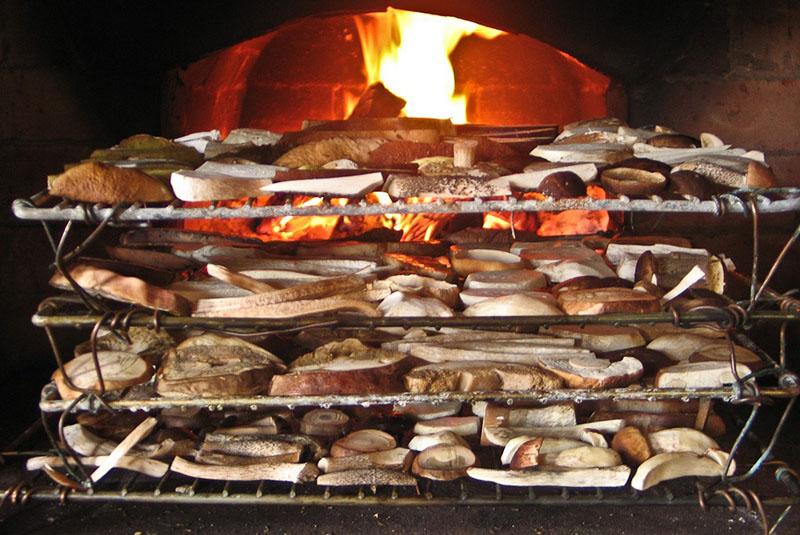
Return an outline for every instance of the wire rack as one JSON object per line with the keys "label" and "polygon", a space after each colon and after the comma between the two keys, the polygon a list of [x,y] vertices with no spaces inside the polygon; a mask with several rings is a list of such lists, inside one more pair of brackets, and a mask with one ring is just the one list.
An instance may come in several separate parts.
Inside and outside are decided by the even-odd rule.
{"label": "wire rack", "polygon": [[[772,460],[773,449],[800,391],[800,380],[786,365],[787,325],[800,320],[800,301],[769,289],[769,282],[800,235],[800,225],[790,237],[763,281],[756,279],[759,262],[759,214],[800,212],[800,188],[784,188],[771,190],[737,191],[704,201],[697,199],[573,199],[557,201],[535,201],[515,199],[420,203],[398,201],[388,206],[358,201],[351,204],[298,207],[290,204],[255,206],[253,198],[237,209],[224,206],[190,207],[178,201],[166,206],[112,206],[78,204],[42,196],[14,201],[14,213],[21,219],[41,221],[54,251],[56,269],[66,277],[77,297],[47,299],[32,320],[45,331],[62,374],[64,361],[53,330],[65,328],[91,329],[93,341],[102,326],[123,335],[131,325],[170,329],[204,328],[234,335],[284,333],[320,326],[338,329],[374,329],[380,327],[465,327],[504,330],[524,330],[551,324],[619,324],[669,322],[676,325],[713,324],[727,333],[728,338],[753,350],[764,360],[764,367],[748,377],[739,377],[731,387],[698,390],[635,388],[603,390],[559,390],[551,392],[453,392],[431,396],[407,393],[373,396],[263,396],[229,399],[176,400],[147,395],[133,398],[74,388],[82,393],[78,400],[60,401],[52,385],[45,385],[40,401],[43,425],[56,452],[70,458],[73,453],[61,450],[50,428],[50,416],[59,416],[59,432],[66,417],[77,412],[154,410],[179,407],[201,407],[214,410],[230,407],[250,409],[311,406],[365,406],[400,403],[491,400],[510,405],[527,401],[582,401],[600,399],[697,399],[709,404],[714,400],[750,409],[729,450],[734,458],[750,434],[763,406],[779,398],[788,398],[779,421],[765,445],[743,473],[678,493],[671,484],[643,493],[622,490],[514,489],[464,480],[450,484],[424,482],[415,489],[361,487],[345,491],[308,485],[287,485],[264,482],[232,483],[193,480],[170,472],[157,482],[136,475],[104,480],[102,485],[81,485],[80,479],[55,486],[40,474],[5,489],[3,503],[24,503],[31,499],[106,501],[151,501],[217,503],[331,504],[344,505],[369,504],[416,505],[431,504],[653,504],[721,502],[736,505],[737,496],[751,496],[741,503],[749,509],[763,509],[763,502],[751,491],[733,491],[734,485],[749,480]],[[131,309],[113,311],[74,282],[66,269],[110,225],[148,225],[154,222],[187,219],[257,218],[310,215],[369,215],[389,213],[477,213],[489,211],[557,211],[570,209],[639,212],[703,213],[717,215],[736,213],[751,218],[754,248],[752,277],[741,277],[751,288],[748,302],[690,310],[638,315],[489,318],[366,318],[344,315],[299,319],[207,318],[179,317]],[[764,320],[781,324],[780,355],[776,360],[754,346],[740,331]],[[68,238],[73,221],[97,225],[89,237],[68,251]],[[776,498],[773,504],[785,506],[780,522],[797,498]],[[66,222],[61,238],[56,239],[48,222]],[[796,472],[781,465],[782,474],[796,478]],[[95,353],[95,372],[102,376]]]}
{"label": "wire rack", "polygon": [[441,200],[415,203],[398,200],[390,204],[369,203],[363,199],[347,204],[332,204],[328,198],[316,206],[294,206],[289,197],[284,204],[254,206],[255,199],[249,199],[241,206],[235,208],[212,202],[210,206],[194,206],[178,201],[165,205],[150,206],[139,203],[117,207],[98,204],[77,203],[67,200],[53,198],[43,192],[29,199],[16,199],[12,205],[15,216],[24,220],[47,221],[74,221],[97,222],[112,216],[116,224],[198,219],[265,218],[292,216],[367,216],[371,215],[424,213],[437,214],[459,214],[493,212],[527,212],[577,210],[633,212],[696,213],[719,215],[730,213],[747,213],[753,203],[760,213],[786,213],[800,210],[800,188],[775,188],[760,190],[738,190],[715,196],[708,200],[687,196],[677,199],[667,199],[654,195],[647,198],[631,198],[624,196],[612,199],[583,198],[554,200],[525,200],[514,197],[503,199]]}

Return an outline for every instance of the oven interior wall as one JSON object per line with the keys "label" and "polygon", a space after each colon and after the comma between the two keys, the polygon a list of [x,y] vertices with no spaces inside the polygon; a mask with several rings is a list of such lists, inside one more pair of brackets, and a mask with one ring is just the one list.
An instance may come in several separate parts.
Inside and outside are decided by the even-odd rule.
{"label": "oven interior wall", "polygon": [[[150,29],[131,16],[133,8],[157,19],[149,10],[164,3],[125,3],[116,17],[110,9],[104,13],[106,25],[101,32],[91,11],[98,9],[98,2],[25,2],[21,0],[0,0],[0,129],[0,175],[3,180],[2,238],[6,255],[0,271],[2,306],[3,357],[0,366],[0,390],[15,410],[0,411],[0,428],[5,435],[34,417],[39,388],[53,370],[53,361],[43,333],[28,320],[41,299],[50,293],[46,283],[52,256],[39,224],[26,224],[14,219],[8,207],[13,198],[31,195],[42,189],[46,174],[60,171],[64,163],[86,157],[93,147],[109,146],[125,136],[140,132],[159,133],[162,117],[163,73],[179,64],[159,64],[152,55],[161,31],[168,26],[199,24],[222,31],[230,27],[220,23],[225,14],[206,11],[208,19],[176,20]],[[659,122],[695,133],[704,127],[731,142],[765,150],[781,176],[800,184],[800,157],[797,127],[800,117],[800,6],[788,0],[755,7],[743,1],[714,6],[712,19],[698,22],[682,45],[662,63],[642,71],[627,83],[632,124]],[[748,240],[731,225],[737,250],[730,249],[742,270],[747,271]],[[797,286],[796,261],[788,263],[774,286],[783,289]],[[764,236],[762,258],[774,257],[786,232]],[[798,223],[794,217],[776,223],[788,226]],[[230,36],[218,46],[232,44]],[[560,33],[574,30],[565,24]]]}

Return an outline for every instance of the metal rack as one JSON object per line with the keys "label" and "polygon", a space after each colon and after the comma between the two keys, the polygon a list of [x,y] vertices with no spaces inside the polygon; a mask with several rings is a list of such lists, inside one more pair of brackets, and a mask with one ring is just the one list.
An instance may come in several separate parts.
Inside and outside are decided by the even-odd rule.
{"label": "metal rack", "polygon": [[12,205],[14,213],[20,219],[38,221],[76,221],[97,222],[113,216],[115,224],[126,224],[195,219],[265,218],[291,216],[365,216],[398,213],[463,214],[489,212],[523,212],[577,210],[635,212],[688,213],[710,214],[715,215],[748,213],[753,202],[760,213],[780,213],[800,211],[800,188],[776,188],[765,190],[738,190],[715,196],[706,201],[689,195],[679,199],[667,199],[654,195],[647,198],[631,198],[624,196],[612,199],[581,198],[554,200],[528,200],[511,197],[504,199],[480,199],[412,203],[401,199],[389,204],[370,203],[362,199],[349,204],[332,204],[327,198],[318,206],[293,206],[289,198],[284,203],[265,206],[254,206],[255,199],[249,199],[240,207],[229,207],[223,202],[202,206],[192,206],[177,200],[167,205],[148,206],[140,203],[119,207],[112,207],[100,204],[77,203],[66,200],[54,199],[43,192],[29,199],[16,199]]}
{"label": "metal rack", "polygon": [[[800,236],[800,225],[791,236],[762,283],[753,276],[743,277],[750,287],[750,301],[718,307],[650,314],[623,314],[588,316],[536,316],[501,318],[367,318],[343,314],[321,318],[279,319],[178,317],[133,309],[111,310],[74,283],[63,266],[77,258],[108,225],[134,226],[161,221],[319,215],[372,215],[390,213],[460,213],[583,210],[678,213],[741,214],[752,219],[754,243],[753,274],[758,268],[758,214],[800,212],[800,187],[767,190],[737,191],[705,201],[689,197],[675,201],[654,196],[647,199],[572,199],[557,201],[537,201],[517,199],[419,203],[370,204],[362,200],[352,204],[297,207],[290,203],[255,207],[253,198],[238,208],[222,206],[192,207],[176,202],[166,206],[101,206],[54,200],[42,194],[13,202],[14,213],[21,219],[41,221],[53,248],[56,268],[68,278],[79,299],[48,298],[32,319],[46,331],[59,367],[63,370],[63,360],[52,329],[68,328],[91,329],[93,341],[102,326],[123,335],[131,325],[170,329],[202,328],[239,335],[295,332],[305,328],[372,329],[379,327],[466,327],[503,330],[523,330],[543,325],[568,324],[619,324],[669,322],[679,325],[712,324],[727,332],[730,340],[754,350],[764,359],[765,367],[725,388],[699,390],[635,388],[600,390],[559,390],[548,392],[454,392],[433,395],[411,394],[328,396],[259,396],[240,398],[178,400],[149,396],[133,398],[86,391],[75,401],[59,400],[52,385],[45,385],[40,402],[45,430],[50,425],[48,415],[60,414],[59,430],[68,414],[83,411],[131,411],[199,407],[215,410],[229,407],[255,410],[274,407],[381,405],[400,403],[491,400],[510,405],[527,401],[623,399],[639,400],[668,399],[718,401],[752,407],[747,419],[732,444],[731,457],[735,456],[748,437],[762,404],[781,398],[789,399],[772,436],[743,475],[728,477],[680,496],[667,485],[642,494],[624,490],[586,491],[515,489],[463,481],[453,485],[426,483],[425,490],[371,489],[371,495],[360,488],[353,494],[305,485],[256,484],[200,482],[169,473],[157,483],[140,476],[105,481],[98,487],[73,478],[68,486],[38,485],[35,479],[5,490],[3,501],[24,502],[30,499],[106,501],[112,500],[223,503],[322,504],[350,505],[379,503],[396,505],[451,504],[566,504],[570,503],[643,504],[707,503],[713,501],[738,505],[731,484],[750,480],[769,460],[777,438],[800,391],[800,379],[786,367],[786,325],[800,320],[800,300],[773,291],[767,286],[786,253]],[[780,358],[773,360],[738,332],[758,321],[778,322],[782,325]],[[65,249],[72,222],[98,224],[90,236],[70,252]],[[784,515],[798,501],[798,497],[780,497],[764,503],[785,506]],[[67,222],[60,240],[55,239],[47,222]],[[753,499],[741,502],[750,510],[755,503],[763,514],[762,501],[751,492]],[[70,457],[70,451],[62,451],[48,429],[53,450]],[[787,467],[784,472],[795,478],[797,474]],[[95,355],[95,372],[102,375]]]}

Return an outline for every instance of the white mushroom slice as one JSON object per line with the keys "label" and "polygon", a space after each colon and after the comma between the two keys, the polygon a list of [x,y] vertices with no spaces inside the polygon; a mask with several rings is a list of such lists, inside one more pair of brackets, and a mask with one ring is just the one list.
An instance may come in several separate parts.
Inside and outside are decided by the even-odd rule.
{"label": "white mushroom slice", "polygon": [[513,316],[536,315],[563,315],[563,312],[552,301],[538,298],[523,294],[514,294],[480,302],[468,307],[464,312],[464,316]]}
{"label": "white mushroom slice", "polygon": [[579,440],[598,447],[608,447],[607,442],[601,433],[615,433],[624,426],[624,420],[609,420],[601,422],[594,422],[566,427],[516,427],[512,428],[494,427],[484,428],[481,440],[481,445],[490,445],[505,446],[512,438],[523,435],[535,437],[556,438],[565,438]]}
{"label": "white mushroom slice", "polygon": [[405,471],[410,467],[413,455],[410,449],[402,448],[395,448],[388,450],[342,457],[326,457],[319,460],[318,467],[322,473],[329,473],[359,469],[378,468],[394,470]]}
{"label": "white mushroom slice", "polygon": [[[719,361],[730,362],[731,348],[729,344],[716,342],[718,344],[706,346],[693,353],[689,358],[689,362]],[[759,355],[752,351],[740,345],[735,345],[734,348],[736,362],[748,365],[759,365],[764,362]]]}
{"label": "white mushroom slice", "polygon": [[622,464],[622,460],[619,454],[612,449],[608,448],[592,446],[582,446],[576,448],[565,450],[560,452],[540,454],[538,459],[539,465],[546,466],[554,466],[568,468],[598,468],[618,466]]}
{"label": "white mushroom slice", "polygon": [[438,299],[430,297],[420,297],[413,294],[402,292],[393,292],[378,305],[378,309],[385,317],[449,317],[453,316],[453,312],[448,306]]}
{"label": "white mushroom slice", "polygon": [[569,347],[563,347],[509,344],[505,349],[501,347],[476,342],[471,349],[467,349],[429,345],[418,345],[412,346],[409,352],[411,355],[428,362],[435,363],[454,361],[461,362],[490,360],[494,362],[506,362],[526,364],[538,364],[541,357],[550,357],[556,359],[583,358],[593,358],[594,354],[586,350]]}
{"label": "white mushroom slice", "polygon": [[456,401],[442,403],[424,403],[394,404],[392,411],[395,413],[414,418],[416,420],[431,420],[456,415],[461,411],[462,402]]}
{"label": "white mushroom slice", "polygon": [[498,289],[518,292],[541,289],[547,285],[547,279],[543,274],[537,271],[529,269],[515,269],[513,270],[508,270],[475,272],[468,275],[465,280],[464,285],[464,289]]}
{"label": "white mushroom slice", "polygon": [[581,326],[577,325],[555,325],[540,329],[540,333],[549,334],[579,341],[581,347],[597,352],[608,352],[644,346],[647,342],[639,329],[628,326],[590,325]]}
{"label": "white mushroom slice", "polygon": [[704,132],[700,134],[701,147],[706,148],[720,148],[726,145],[718,136],[711,133]]}
{"label": "white mushroom slice", "polygon": [[[140,473],[150,477],[159,478],[164,476],[169,469],[169,465],[160,461],[135,456],[125,455],[116,460],[115,468],[128,470]],[[40,470],[46,465],[53,467],[64,467],[64,461],[59,456],[42,456],[29,458],[26,463],[26,469],[30,471]],[[83,466],[98,466],[108,460],[109,456],[92,456],[90,457],[80,457],[80,461]],[[76,466],[71,461],[69,466]]]}
{"label": "white mushroom slice", "polygon": [[417,455],[412,463],[412,472],[416,475],[429,479],[443,481],[448,481],[466,476],[466,470],[476,464],[476,458],[474,454],[469,448],[459,445],[438,445],[426,449]]}
{"label": "white mushroom slice", "polygon": [[[696,362],[679,364],[661,369],[656,376],[655,383],[656,388],[718,388],[735,382],[729,362]],[[750,368],[743,364],[736,364],[736,370],[740,378],[752,373]]]}
{"label": "white mushroom slice", "polygon": [[329,453],[333,457],[342,457],[359,454],[390,450],[396,447],[396,440],[390,435],[382,431],[375,429],[366,429],[355,431],[341,438],[334,442]]}
{"label": "white mushroom slice", "polygon": [[566,260],[545,264],[537,267],[537,270],[547,276],[551,283],[560,283],[577,277],[586,276],[592,276],[602,278],[614,277],[617,275],[599,257],[595,258],[593,257],[583,261],[575,260]]}
{"label": "white mushroom slice", "polygon": [[688,333],[676,333],[674,334],[666,334],[658,337],[651,341],[647,346],[648,349],[659,351],[674,361],[687,361],[692,354],[705,347],[719,344],[719,340],[701,335]]}
{"label": "white mushroom slice", "polygon": [[460,275],[467,276],[474,272],[493,271],[503,271],[513,269],[519,269],[524,267],[523,260],[517,255],[508,252],[495,249],[472,249],[458,248],[451,251],[451,262],[454,270]]}
{"label": "white mushroom slice", "polygon": [[456,306],[458,299],[459,289],[457,285],[435,279],[414,274],[407,274],[405,275],[397,275],[389,277],[383,280],[378,280],[373,283],[373,289],[380,289],[385,288],[393,292],[403,292],[415,294],[421,297],[429,297],[438,299],[450,307]]}
{"label": "white mushroom slice", "polygon": [[441,445],[454,445],[467,446],[466,442],[462,437],[451,431],[442,431],[434,434],[416,435],[410,441],[408,447],[414,451],[422,451],[431,447]]}
{"label": "white mushroom slice", "polygon": [[513,427],[564,427],[576,425],[575,407],[570,403],[560,403],[544,407],[513,408],[491,404],[487,405],[484,411],[483,422],[484,427],[496,427],[500,426]]}
{"label": "white mushroom slice", "polygon": [[462,417],[447,417],[424,421],[417,422],[413,430],[415,434],[420,435],[438,433],[442,431],[450,431],[461,436],[469,436],[478,434],[480,427],[480,419],[475,416],[466,416]]}
{"label": "white mushroom slice", "polygon": [[[717,461],[723,457],[715,456],[717,460],[707,455],[699,456],[695,453],[685,452],[676,453],[662,453],[654,456],[647,460],[639,466],[631,482],[633,488],[639,490],[645,490],[654,486],[663,481],[689,476],[708,477],[721,477],[725,465]],[[735,467],[732,465],[728,475],[732,475]]]}
{"label": "white mushroom slice", "polygon": [[653,452],[657,454],[664,453],[691,452],[701,456],[710,449],[719,449],[718,443],[699,430],[684,427],[678,428],[665,429],[648,434],[647,439]]}
{"label": "white mushroom slice", "polygon": [[319,472],[316,466],[312,463],[265,463],[242,465],[228,465],[224,466],[196,464],[176,456],[170,467],[171,471],[199,479],[208,479],[228,481],[253,481],[264,480],[273,481],[302,482],[314,480]]}
{"label": "white mushroom slice", "polygon": [[630,476],[630,469],[626,466],[617,466],[609,468],[592,468],[569,470],[498,470],[472,467],[467,470],[467,474],[474,479],[492,482],[508,486],[523,486],[527,487],[546,486],[578,488],[591,487],[620,487],[626,484]]}

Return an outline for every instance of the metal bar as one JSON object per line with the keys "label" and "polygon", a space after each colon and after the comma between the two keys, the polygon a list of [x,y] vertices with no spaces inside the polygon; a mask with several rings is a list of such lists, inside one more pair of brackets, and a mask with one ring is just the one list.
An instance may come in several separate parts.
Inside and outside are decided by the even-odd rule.
{"label": "metal bar", "polygon": [[[520,212],[579,210],[633,212],[700,213],[719,215],[725,213],[748,213],[748,203],[740,197],[742,192],[735,191],[704,201],[694,198],[671,200],[655,197],[648,199],[630,199],[624,196],[617,199],[602,199],[520,200],[514,197],[503,200],[484,200],[480,199],[450,202],[407,203],[401,200],[388,205],[367,203],[363,200],[345,205],[293,206],[289,203],[265,206],[253,206],[249,203],[237,208],[230,208],[222,206],[185,208],[181,205],[166,207],[131,207],[114,218],[115,223],[193,219],[266,218],[290,216],[362,216],[369,215],[425,213],[435,214],[480,213],[489,211]],[[80,204],[54,208],[38,208],[27,199],[16,199],[11,206],[18,219],[46,221],[80,221],[101,220],[113,214],[113,208],[95,206],[88,208]],[[800,211],[800,188],[777,188],[747,192],[752,196],[759,213],[773,213]],[[779,197],[774,200],[766,195]]]}
{"label": "metal bar", "polygon": [[[635,500],[625,494],[604,495],[599,498],[594,492],[584,495],[572,494],[567,501],[559,494],[544,495],[538,494],[532,499],[525,493],[504,496],[502,500],[497,500],[495,495],[471,496],[464,499],[436,496],[401,496],[393,497],[380,493],[373,495],[331,495],[327,498],[322,494],[301,494],[291,497],[286,493],[267,494],[235,493],[224,496],[220,493],[197,493],[191,496],[173,492],[154,493],[145,491],[130,492],[123,496],[117,491],[100,490],[93,493],[77,492],[70,494],[70,501],[98,502],[159,503],[224,505],[235,504],[312,505],[356,506],[363,505],[395,505],[399,506],[444,505],[450,506],[461,505],[562,505],[572,507],[579,505],[616,505],[620,506],[641,505],[697,505],[696,496],[678,497],[669,500],[660,493],[652,493],[640,496]],[[782,497],[763,499],[764,506],[785,507],[800,503],[800,498]],[[59,500],[58,488],[40,490],[30,498],[47,502]]]}
{"label": "metal bar", "polygon": [[[360,328],[373,329],[379,327],[429,327],[433,328],[454,327],[485,328],[501,330],[548,325],[578,324],[672,323],[676,317],[671,313],[651,313],[647,314],[612,314],[590,315],[480,317],[388,317],[372,318],[363,316],[339,314],[322,317],[294,318],[215,318],[172,316],[163,315],[159,320],[160,327],[168,329],[183,329],[206,328],[224,330],[247,329],[295,329],[325,321],[333,328]],[[32,316],[32,323],[39,327],[60,327],[83,328],[93,327],[101,317],[97,315],[53,313],[43,310]],[[721,308],[686,313],[678,316],[681,324],[711,323],[725,323],[731,320],[730,314]],[[756,311],[748,316],[752,320],[800,322],[800,311]],[[140,327],[152,326],[152,315],[132,316],[128,325]]]}
{"label": "metal bar", "polygon": [[[725,401],[734,401],[739,393],[732,387],[713,389],[658,389],[654,388],[593,390],[575,389],[561,389],[550,391],[502,391],[450,392],[434,394],[415,394],[411,393],[295,396],[255,396],[231,398],[172,399],[157,397],[142,399],[107,400],[107,406],[114,410],[152,410],[168,408],[206,408],[217,410],[228,407],[244,407],[252,409],[284,407],[317,406],[363,406],[411,403],[429,403],[436,404],[452,401],[470,402],[484,400],[491,400],[511,405],[517,402],[532,401],[547,403],[566,401],[611,400],[655,400],[676,399],[688,401],[694,399],[717,399]],[[41,410],[46,413],[63,411],[69,402],[43,396],[39,404]],[[760,395],[765,397],[784,398],[794,397],[796,393],[792,389],[765,388],[760,390]],[[76,406],[76,410],[91,410],[91,405],[88,400],[83,400]]]}

